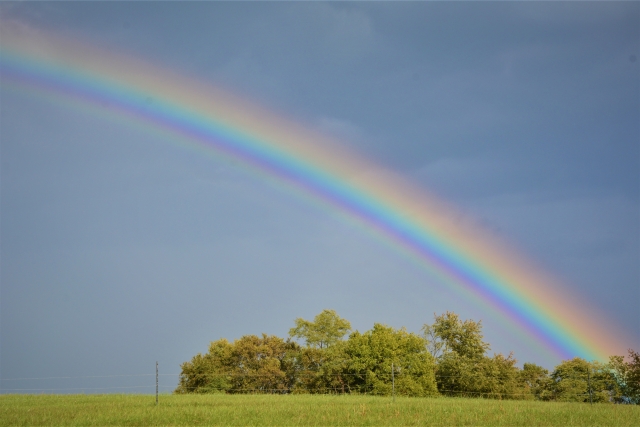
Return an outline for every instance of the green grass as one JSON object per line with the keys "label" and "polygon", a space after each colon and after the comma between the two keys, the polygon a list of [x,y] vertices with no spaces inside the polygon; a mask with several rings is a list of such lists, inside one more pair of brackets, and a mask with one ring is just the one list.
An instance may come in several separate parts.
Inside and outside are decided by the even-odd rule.
{"label": "green grass", "polygon": [[640,407],[627,405],[562,403],[552,403],[529,401],[503,401],[455,398],[396,398],[395,404],[391,398],[366,396],[260,395],[160,395],[160,405],[155,407],[155,397],[150,395],[0,395],[0,426],[72,425],[85,426],[135,425],[140,426],[179,425],[333,425],[357,426],[378,425],[512,426],[640,426]]}

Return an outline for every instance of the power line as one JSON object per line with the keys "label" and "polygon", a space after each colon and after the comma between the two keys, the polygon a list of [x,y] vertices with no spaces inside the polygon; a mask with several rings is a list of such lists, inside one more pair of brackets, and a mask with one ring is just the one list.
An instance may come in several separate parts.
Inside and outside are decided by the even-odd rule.
{"label": "power line", "polygon": [[61,388],[30,388],[8,389],[2,389],[2,391],[50,391],[73,390],[95,390],[118,389],[146,388],[154,387],[151,385],[146,385],[142,386],[134,386],[100,387],[83,387]]}
{"label": "power line", "polygon": [[[89,376],[71,376],[49,377],[42,377],[8,378],[0,378],[0,381],[7,381],[30,380],[41,380],[64,379],[72,379],[95,378],[101,378],[124,377],[133,377],[152,376],[155,374],[123,374],[119,375],[111,375]],[[166,375],[172,375],[170,374],[163,374]],[[180,374],[174,374],[177,376]]]}
{"label": "power line", "polygon": [[[205,394],[212,392],[239,394],[239,393],[274,394],[373,394],[373,386],[370,382],[372,378],[389,380],[391,374],[387,372],[375,373],[371,372],[355,373],[330,373],[319,371],[301,371],[288,373],[283,371],[278,374],[260,374],[248,372],[212,372],[193,374],[178,373],[158,374],[164,377],[182,377],[188,380],[205,381],[211,378],[226,378],[235,383],[236,387],[212,387],[205,384],[198,386],[156,384],[157,388],[168,389],[190,393]],[[142,385],[99,387],[60,387],[38,388],[0,388],[0,392],[52,392],[116,390],[153,389],[153,384]],[[481,391],[454,390],[439,388],[436,395],[442,394],[496,398],[521,397],[525,396],[535,398],[536,394],[532,391],[527,393],[519,392]],[[117,374],[113,375],[100,375],[45,377],[4,378],[1,381],[40,380],[93,379],[151,377],[155,374]],[[358,384],[336,383],[332,386],[316,387],[311,386],[306,381],[311,380],[328,381],[345,380],[351,378],[362,381]],[[434,374],[433,379],[450,378],[464,378],[471,379],[478,375],[448,375]],[[519,378],[516,374],[505,376],[490,376],[494,380],[513,380]],[[237,380],[258,380],[258,384],[246,384],[246,387],[237,387]],[[563,379],[584,381],[589,380],[580,375],[568,377]],[[571,393],[572,396],[580,397],[585,396],[592,396],[591,389],[588,393]],[[261,387],[259,383],[261,378],[270,378],[274,381],[268,381]],[[397,375],[401,378],[403,373],[398,370]]]}

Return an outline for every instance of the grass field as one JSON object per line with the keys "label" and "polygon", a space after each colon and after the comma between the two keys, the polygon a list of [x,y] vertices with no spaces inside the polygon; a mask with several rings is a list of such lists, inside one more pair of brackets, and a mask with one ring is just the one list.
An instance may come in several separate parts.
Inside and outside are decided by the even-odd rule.
{"label": "grass field", "polygon": [[179,425],[340,425],[350,426],[395,425],[498,426],[640,426],[640,407],[627,405],[560,403],[547,403],[531,401],[502,401],[455,398],[396,398],[395,404],[391,398],[363,396],[261,395],[160,395],[160,405],[155,407],[155,397],[150,395],[0,395],[0,426],[30,426],[47,425],[102,426],[121,425],[144,426]]}

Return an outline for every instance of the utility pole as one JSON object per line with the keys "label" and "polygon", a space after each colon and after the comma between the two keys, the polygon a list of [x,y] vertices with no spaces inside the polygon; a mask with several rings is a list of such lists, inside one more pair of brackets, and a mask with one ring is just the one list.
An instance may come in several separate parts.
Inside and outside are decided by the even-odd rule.
{"label": "utility pole", "polygon": [[158,404],[158,363],[156,360],[156,407]]}

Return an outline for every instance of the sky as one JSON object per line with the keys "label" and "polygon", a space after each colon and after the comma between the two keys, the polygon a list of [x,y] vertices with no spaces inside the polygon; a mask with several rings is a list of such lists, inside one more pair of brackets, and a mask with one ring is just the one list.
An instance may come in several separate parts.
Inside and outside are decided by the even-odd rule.
{"label": "sky", "polygon": [[[629,347],[640,350],[640,53],[640,4],[628,2],[497,3],[345,2],[176,3],[169,2],[1,2],[0,19],[137,57],[158,67],[214,85],[331,138],[444,199],[560,281],[568,293],[630,337]],[[404,256],[331,209],[325,209],[224,156],[186,149],[166,138],[88,109],[79,109],[33,93],[13,89],[0,75],[0,392],[154,392],[155,361],[159,361],[163,393],[175,388],[181,364],[208,347],[209,341],[265,333],[285,337],[298,316],[309,320],[325,308],[334,309],[361,332],[378,322],[415,332],[447,310],[481,322],[492,351],[551,368],[560,362],[471,296],[452,291]]]}

